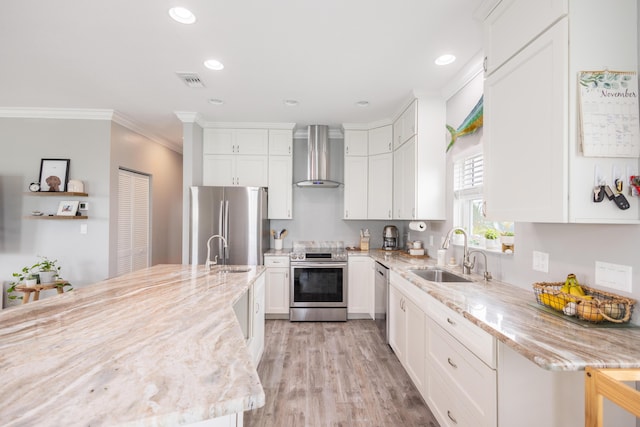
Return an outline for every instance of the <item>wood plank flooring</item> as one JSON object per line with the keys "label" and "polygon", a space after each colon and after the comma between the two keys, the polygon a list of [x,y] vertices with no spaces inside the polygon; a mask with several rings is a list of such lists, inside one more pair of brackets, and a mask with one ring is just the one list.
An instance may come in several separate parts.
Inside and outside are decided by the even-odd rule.
{"label": "wood plank flooring", "polygon": [[332,426],[402,426],[406,427],[421,426],[437,427],[438,423],[392,351],[383,341],[373,321],[369,320],[351,320],[347,322],[291,322],[283,320],[266,320],[265,349],[258,371],[266,396],[265,407],[245,413],[244,422],[245,427]]}

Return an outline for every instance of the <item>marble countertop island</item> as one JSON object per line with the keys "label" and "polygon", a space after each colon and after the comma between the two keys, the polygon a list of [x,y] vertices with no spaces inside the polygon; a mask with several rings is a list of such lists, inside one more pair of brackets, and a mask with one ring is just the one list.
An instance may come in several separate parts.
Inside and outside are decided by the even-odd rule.
{"label": "marble countertop island", "polygon": [[[525,289],[495,280],[485,282],[480,275],[467,276],[475,282],[467,283],[436,283],[425,280],[408,271],[436,265],[433,261],[402,254],[375,250],[368,253],[353,252],[353,256],[367,255],[387,266],[407,280],[495,337],[500,341],[542,368],[553,371],[577,371],[589,366],[603,368],[640,368],[640,327],[586,327],[542,310],[536,303],[533,288]],[[460,267],[450,270],[460,275]],[[636,309],[633,319],[638,315]]]}
{"label": "marble countertop island", "polygon": [[265,267],[250,267],[249,272],[238,273],[204,272],[203,266],[175,265],[160,265],[0,312],[0,419],[3,426],[56,426],[145,425],[162,426],[187,424],[264,406],[265,396],[232,306],[263,271]]}

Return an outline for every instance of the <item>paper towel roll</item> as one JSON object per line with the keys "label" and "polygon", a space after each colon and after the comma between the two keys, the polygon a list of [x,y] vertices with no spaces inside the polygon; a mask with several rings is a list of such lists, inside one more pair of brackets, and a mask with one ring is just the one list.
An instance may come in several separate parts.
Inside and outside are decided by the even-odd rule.
{"label": "paper towel roll", "polygon": [[425,231],[427,227],[425,222],[421,221],[413,221],[409,223],[409,228],[410,230],[419,231]]}

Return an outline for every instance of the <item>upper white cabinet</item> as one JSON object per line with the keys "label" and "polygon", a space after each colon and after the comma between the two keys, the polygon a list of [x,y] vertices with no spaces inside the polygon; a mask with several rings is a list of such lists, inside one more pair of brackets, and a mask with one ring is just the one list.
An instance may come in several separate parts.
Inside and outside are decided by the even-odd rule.
{"label": "upper white cabinet", "polygon": [[637,3],[629,0],[614,0],[607,3],[607,12],[602,14],[601,3],[594,0],[554,0],[541,5],[521,0],[503,0],[484,21],[488,71],[484,91],[484,148],[486,213],[489,219],[540,222],[640,223],[640,204],[633,200],[629,209],[621,211],[613,202],[592,203],[592,196],[596,179],[594,171],[599,168],[606,183],[613,186],[613,169],[637,172],[640,166],[638,159],[583,157],[580,146],[577,78],[580,71],[599,70],[605,67],[614,70],[637,71]]}
{"label": "upper white cabinet", "polygon": [[392,125],[387,125],[368,130],[368,155],[375,155],[389,153],[393,153],[393,130]]}
{"label": "upper white cabinet", "polygon": [[293,140],[293,134],[292,130],[269,129],[268,133],[268,137],[269,145],[268,151],[269,155],[277,155],[292,156],[293,152],[292,148]]}
{"label": "upper white cabinet", "polygon": [[203,185],[214,186],[249,186],[268,187],[268,156],[238,155],[225,155],[205,154],[203,157]]}
{"label": "upper white cabinet", "polygon": [[396,149],[407,141],[418,132],[418,100],[414,100],[403,112],[393,124],[393,135],[394,141],[393,148]]}
{"label": "upper white cabinet", "polygon": [[368,219],[392,219],[393,201],[393,153],[389,153],[370,155],[368,158],[368,180],[367,215]]}
{"label": "upper white cabinet", "polygon": [[268,183],[269,194],[268,215],[269,219],[291,219],[293,215],[292,187],[293,183],[292,173],[293,167],[292,158],[293,130],[288,130],[270,129],[268,134],[269,138]]}
{"label": "upper white cabinet", "polygon": [[203,150],[205,154],[234,154],[257,155],[267,155],[269,148],[269,134],[267,129],[205,129],[203,137]]}
{"label": "upper white cabinet", "polygon": [[344,152],[345,156],[368,156],[368,132],[365,130],[345,130],[344,135]]}
{"label": "upper white cabinet", "polygon": [[529,0],[502,0],[496,8],[484,22],[485,71],[490,74],[497,68],[562,17],[568,13],[568,0],[549,0],[542,2],[533,2]]}
{"label": "upper white cabinet", "polygon": [[367,188],[368,184],[368,156],[346,156],[344,164],[344,219],[367,219],[367,196],[368,192]]}
{"label": "upper white cabinet", "polygon": [[[394,134],[394,156],[393,179],[393,219],[445,220],[445,183],[446,179],[445,136],[445,102],[441,98],[417,98],[407,107],[394,124],[394,132],[398,127],[405,133],[399,138]],[[405,139],[404,135],[411,135]]]}

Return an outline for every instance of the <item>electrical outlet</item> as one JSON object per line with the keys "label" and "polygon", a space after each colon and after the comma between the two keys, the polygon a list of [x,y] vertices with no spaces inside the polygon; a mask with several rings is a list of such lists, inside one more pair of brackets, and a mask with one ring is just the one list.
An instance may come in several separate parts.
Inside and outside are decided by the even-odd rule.
{"label": "electrical outlet", "polygon": [[548,273],[549,267],[549,254],[547,253],[537,251],[533,251],[533,270]]}
{"label": "electrical outlet", "polygon": [[599,286],[603,286],[617,290],[632,293],[632,267],[630,266],[620,265],[596,261],[595,264],[595,285]]}
{"label": "electrical outlet", "polygon": [[88,225],[86,224],[81,224],[80,227],[80,234],[87,234],[88,229]]}

